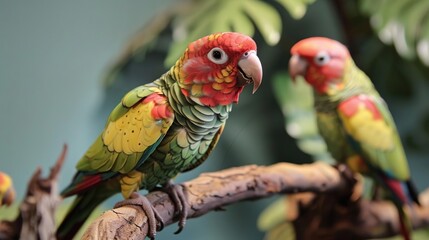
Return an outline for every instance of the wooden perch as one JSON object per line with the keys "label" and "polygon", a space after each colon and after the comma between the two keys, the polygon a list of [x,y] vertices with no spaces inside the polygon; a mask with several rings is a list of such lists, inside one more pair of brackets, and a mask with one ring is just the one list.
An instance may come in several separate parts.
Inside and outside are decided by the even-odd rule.
{"label": "wooden perch", "polygon": [[[287,220],[291,221],[294,227],[296,239],[313,239],[324,240],[347,239],[351,240],[380,238],[391,237],[400,234],[398,211],[390,201],[372,201],[361,199],[362,189],[357,189],[363,186],[357,186],[352,197],[347,199],[339,197],[334,194],[326,194],[302,193],[289,196],[286,200],[288,208],[296,210]],[[419,199],[422,206],[420,207],[416,205],[404,207],[412,223],[413,228],[416,229],[429,226],[429,189],[420,194]]]}
{"label": "wooden perch", "polygon": [[[298,231],[308,232],[309,228],[305,229],[311,221],[311,216],[315,201],[320,201],[314,196],[320,196],[323,202],[327,196],[336,199],[337,204],[346,204],[340,210],[343,215],[353,219],[347,227],[342,226],[342,217],[334,219],[327,217],[331,223],[321,230],[330,229],[331,236],[336,230],[344,232],[351,231],[350,227],[354,228],[353,232],[358,239],[396,235],[399,231],[396,210],[390,202],[371,202],[360,200],[360,194],[355,186],[356,180],[345,167],[335,168],[323,163],[317,163],[302,165],[297,165],[286,163],[279,163],[269,166],[247,166],[232,168],[217,172],[200,174],[197,178],[182,184],[187,195],[189,208],[189,218],[194,218],[236,202],[268,197],[275,194],[284,193],[312,192],[314,194],[306,194],[302,201],[296,201],[296,206],[299,213],[296,218],[291,220],[301,224],[301,228],[294,228]],[[148,230],[146,222],[147,218],[141,208],[137,206],[127,206],[107,211],[95,220],[85,232],[82,239],[144,239]],[[178,217],[170,198],[163,192],[155,191],[148,194],[147,197],[168,225],[176,221]],[[425,192],[421,199],[422,207],[413,206],[412,222],[414,227],[417,228],[429,225],[429,192]],[[348,202],[356,203],[349,210],[346,206]],[[326,231],[318,234],[326,235]],[[300,238],[304,239],[319,239],[317,238]],[[303,197],[304,195],[297,194],[297,196]]]}
{"label": "wooden perch", "polygon": [[0,221],[0,239],[19,239],[34,240],[38,239],[42,240],[55,239],[55,233],[56,229],[55,220],[55,211],[60,199],[58,192],[57,180],[67,151],[67,147],[65,144],[63,150],[55,165],[51,168],[49,176],[46,178],[42,178],[42,170],[38,167],[29,182],[26,195],[19,208],[20,212],[16,220],[12,221]]}

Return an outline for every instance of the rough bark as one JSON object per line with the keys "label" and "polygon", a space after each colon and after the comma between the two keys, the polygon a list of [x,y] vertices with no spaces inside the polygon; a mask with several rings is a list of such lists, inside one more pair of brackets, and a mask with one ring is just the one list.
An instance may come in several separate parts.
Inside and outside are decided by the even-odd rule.
{"label": "rough bark", "polygon": [[[301,226],[308,226],[306,228],[295,227],[297,235],[304,239],[322,239],[318,236],[323,236],[327,239],[338,233],[342,236],[352,236],[358,239],[362,239],[396,235],[399,231],[396,211],[393,205],[387,201],[373,202],[365,201],[360,198],[361,190],[354,176],[344,167],[335,168],[323,163],[316,163],[304,165],[297,165],[286,163],[280,163],[269,166],[244,166],[211,173],[204,173],[197,178],[182,184],[188,201],[189,209],[189,218],[199,217],[213,210],[220,209],[227,205],[245,200],[251,200],[268,197],[280,193],[287,193],[312,192],[305,194],[297,194],[295,199],[297,214],[289,220]],[[146,222],[147,218],[141,208],[137,206],[126,206],[110,210],[105,212],[91,224],[84,234],[82,239],[144,239],[148,230]],[[148,194],[147,197],[168,225],[177,221],[178,215],[169,197],[163,192],[156,191]],[[414,227],[418,228],[429,225],[429,192],[425,192],[421,199],[422,207],[412,206],[413,210],[411,216]],[[318,232],[319,227],[312,218],[313,214],[319,221],[322,217],[330,220],[322,223],[322,227]],[[309,223],[314,227],[315,233],[309,237],[305,233],[311,231]],[[320,205],[329,203],[331,207],[321,211]],[[326,215],[336,213],[335,218]]]}
{"label": "rough bark", "polygon": [[[294,228],[297,239],[305,240],[309,239],[330,240],[338,240],[347,239],[351,240],[380,238],[391,237],[399,234],[400,232],[398,212],[392,203],[387,201],[374,201],[364,200],[360,198],[355,199],[351,198],[340,198],[334,195],[324,194],[302,193],[291,196],[287,199],[289,208],[297,209],[297,214],[294,218],[290,218]],[[416,229],[429,226],[429,188],[419,195],[421,205],[404,206],[404,208],[410,218],[413,228]]]}
{"label": "rough bark", "polygon": [[13,221],[0,221],[0,239],[19,239],[34,240],[38,239],[42,240],[55,239],[55,233],[56,229],[55,222],[55,211],[60,199],[58,192],[57,180],[66,155],[67,147],[65,145],[61,154],[57,160],[56,164],[51,168],[49,176],[45,178],[42,177],[42,170],[38,167],[29,182],[26,195],[20,206],[18,217]]}

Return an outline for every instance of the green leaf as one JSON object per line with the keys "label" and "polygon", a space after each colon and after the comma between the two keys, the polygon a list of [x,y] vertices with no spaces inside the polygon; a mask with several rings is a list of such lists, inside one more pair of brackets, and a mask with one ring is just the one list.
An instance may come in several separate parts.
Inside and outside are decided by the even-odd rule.
{"label": "green leaf", "polygon": [[421,26],[419,26],[418,39],[416,45],[417,51],[417,55],[426,66],[429,66],[429,16],[429,7],[425,6],[426,14],[422,21]]}
{"label": "green leaf", "polygon": [[282,72],[274,76],[273,83],[273,87],[274,93],[278,101],[284,115],[287,134],[296,139],[298,147],[304,152],[312,156],[315,161],[321,160],[326,162],[333,163],[334,161],[328,152],[326,144],[320,135],[317,127],[315,111],[313,105],[314,105],[313,90],[302,78],[297,78],[294,83],[286,72]]}
{"label": "green leaf", "polygon": [[286,219],[288,208],[287,201],[286,197],[282,197],[277,200],[271,204],[266,208],[263,211],[260,215],[258,219],[257,224],[259,230],[266,231],[271,229],[280,223],[285,221]]}
{"label": "green leaf", "polygon": [[365,13],[369,15],[372,15],[381,8],[384,2],[382,0],[378,1],[370,0],[361,0],[359,8],[362,13]]}
{"label": "green leaf", "polygon": [[164,62],[165,66],[172,66],[178,59],[184,51],[189,43],[195,40],[208,34],[209,34],[210,30],[210,26],[212,19],[210,16],[212,14],[208,14],[206,18],[201,19],[201,21],[197,24],[195,28],[191,30],[189,34],[186,34],[186,37],[182,40],[178,41],[174,41],[170,47],[170,49],[166,58]]}
{"label": "green leaf", "polygon": [[19,210],[19,204],[15,202],[13,204],[7,207],[0,207],[0,221],[13,221],[17,217]]}
{"label": "green leaf", "polygon": [[294,109],[288,109],[288,115],[286,116],[287,120],[286,129],[289,135],[295,138],[310,138],[315,135],[318,131],[317,127],[315,123],[315,115],[312,108],[304,109],[297,107]]}
{"label": "green leaf", "polygon": [[297,78],[294,83],[287,72],[280,72],[274,76],[273,83],[273,91],[286,114],[290,109],[295,107],[301,109],[312,109],[313,103],[314,102],[313,95],[313,91],[311,87],[301,78]]}
{"label": "green leaf", "polygon": [[305,14],[307,9],[307,5],[312,3],[316,0],[276,0],[288,11],[292,18],[297,19],[301,19]]}
{"label": "green leaf", "polygon": [[336,162],[335,161],[331,156],[327,149],[327,147],[324,141],[321,136],[316,136],[315,134],[315,136],[307,138],[300,140],[297,141],[297,144],[300,149],[306,153],[311,155],[313,157],[314,161],[323,161],[325,162],[334,164]]}
{"label": "green leaf", "polygon": [[253,21],[264,38],[267,44],[272,45],[276,45],[280,39],[282,25],[280,16],[276,9],[268,4],[258,0],[249,0],[245,2],[244,1],[242,7],[245,12]]}
{"label": "green leaf", "polygon": [[[118,61],[111,67],[106,77],[106,82],[110,83],[115,81],[121,74],[125,63],[132,59],[142,59],[152,43],[156,41],[157,36],[161,32],[168,26],[173,26],[173,42],[170,47],[164,62],[166,67],[170,67],[180,56],[189,43],[200,37],[207,35],[214,32],[229,31],[236,31],[251,36],[255,34],[256,27],[268,45],[276,45],[280,39],[282,26],[280,15],[273,6],[260,0],[236,0],[232,1],[224,0],[189,0],[174,3],[170,5],[170,10],[166,11],[164,15],[157,16],[150,22],[146,25],[144,29],[133,38]],[[312,2],[315,0],[299,0],[303,3],[308,2]]]}
{"label": "green leaf", "polygon": [[183,14],[177,15],[175,21],[175,26],[179,26],[183,28],[189,29],[194,28],[197,24],[198,26],[199,22],[206,18],[207,18],[207,13],[212,12],[213,12],[213,9],[216,9],[220,1],[216,0],[207,0],[203,1],[194,1],[192,8],[187,11]]}
{"label": "green leaf", "polygon": [[377,12],[373,13],[378,17],[378,22],[374,23],[377,24],[380,29],[381,29],[388,25],[390,21],[397,18],[399,13],[404,10],[404,7],[411,1],[407,0],[390,0],[388,1],[384,1],[384,3]]}
{"label": "green leaf", "polygon": [[412,53],[413,58],[416,52],[415,47],[414,47],[417,41],[420,31],[421,25],[429,12],[429,1],[419,1],[414,4],[410,6],[404,14],[400,15],[399,21],[403,23],[404,33],[404,37],[408,47]]}
{"label": "green leaf", "polygon": [[185,41],[179,41],[181,42],[176,42],[171,45],[167,55],[164,61],[164,66],[171,66],[175,63],[186,48],[187,46],[187,42]]}
{"label": "green leaf", "polygon": [[294,226],[292,222],[283,222],[278,225],[267,231],[264,237],[264,240],[279,240],[277,239],[286,240],[296,240],[296,236]]}
{"label": "green leaf", "polygon": [[255,29],[253,24],[251,21],[243,12],[240,11],[235,13],[233,18],[231,18],[231,26],[233,31],[242,33],[249,36],[253,36],[255,31]]}
{"label": "green leaf", "polygon": [[231,21],[236,11],[237,13],[237,5],[235,4],[231,4],[231,6],[223,5],[215,12],[213,19],[215,19],[212,23],[211,29],[211,33],[220,32],[227,32],[232,31]]}
{"label": "green leaf", "polygon": [[429,66],[429,33],[428,36],[418,40],[417,45],[417,53],[422,62],[427,66]]}
{"label": "green leaf", "polygon": [[429,1],[425,0],[381,0],[377,1],[365,0],[360,0],[360,10],[371,17],[371,25],[377,33],[381,41],[387,44],[393,44],[397,52],[404,58],[409,59],[420,58],[425,65],[429,66],[429,41],[425,40],[429,38]]}

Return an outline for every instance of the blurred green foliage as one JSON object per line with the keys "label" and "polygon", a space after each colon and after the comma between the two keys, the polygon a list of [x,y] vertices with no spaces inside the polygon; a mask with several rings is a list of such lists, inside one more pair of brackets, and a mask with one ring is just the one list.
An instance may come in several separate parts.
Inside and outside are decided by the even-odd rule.
{"label": "blurred green foliage", "polygon": [[[429,69],[424,65],[429,65],[429,1],[425,0],[265,0],[175,0],[143,27],[130,41],[106,73],[105,82],[105,100],[100,108],[103,113],[110,112],[122,95],[133,87],[152,80],[165,71],[178,57],[190,41],[213,32],[226,31],[237,31],[253,36],[258,44],[258,52],[264,68],[264,83],[254,96],[244,93],[233,112],[214,155],[209,162],[216,161],[210,170],[251,163],[270,164],[279,161],[302,163],[317,160],[332,161],[315,127],[311,91],[302,80],[292,83],[287,73],[287,65],[290,47],[297,41],[305,37],[320,35],[337,39],[348,46],[358,66],[368,74],[389,105],[397,124],[407,152],[415,180],[420,188],[427,187],[428,178],[426,174],[429,136],[429,80]],[[209,239],[208,230],[216,233],[215,239],[260,239],[264,234],[256,229],[256,218],[267,205],[263,200],[251,204],[244,203],[230,207],[212,229],[205,229],[198,236],[198,223],[205,227],[212,222],[205,222],[210,216],[190,222],[183,233],[175,237],[184,239],[204,236]],[[415,239],[427,239],[429,235],[424,229],[416,234]],[[238,225],[248,225],[246,232],[238,231]],[[287,233],[291,230],[285,226],[282,231]],[[205,171],[206,162],[198,171]],[[99,120],[101,127],[104,123],[105,118]],[[14,214],[12,210],[3,215]],[[276,222],[282,216],[275,216]]]}
{"label": "blurred green foliage", "polygon": [[11,206],[4,206],[0,207],[0,220],[6,220],[11,221],[15,219],[18,215],[18,203],[14,202]]}
{"label": "blurred green foliage", "polygon": [[425,65],[429,66],[429,18],[427,17],[429,13],[429,1],[419,0],[383,0],[379,1],[361,0],[360,7],[361,11],[369,16],[371,25],[375,30],[382,41],[387,44],[393,44],[400,55],[408,59],[412,59],[418,56]]}
{"label": "blurred green foliage", "polygon": [[[151,23],[147,24],[143,30],[136,35],[121,55],[117,62],[111,69],[106,78],[107,83],[113,82],[124,65],[130,58],[142,58],[153,45],[153,42],[159,39],[159,34],[166,28],[171,27],[172,32],[171,37],[173,40],[170,45],[169,50],[164,62],[166,66],[171,66],[177,60],[184,50],[189,42],[211,33],[231,31],[240,32],[250,36],[255,35],[255,27],[260,33],[267,45],[276,45],[280,40],[282,28],[282,20],[280,14],[270,1],[250,0],[181,0],[175,2],[163,12],[158,15]],[[316,0],[279,0],[274,1],[289,11],[292,17],[296,19],[303,17],[306,11],[306,6]]]}
{"label": "blurred green foliage", "polygon": [[255,25],[262,35],[267,44],[274,45],[278,43],[280,37],[281,25],[281,21],[279,13],[270,5],[264,2],[257,0],[238,0],[234,1],[224,0],[215,0],[203,1],[195,1],[187,11],[176,16],[173,20],[174,29],[173,36],[176,40],[171,46],[165,62],[166,66],[171,66],[177,60],[184,50],[189,42],[202,36],[215,32],[236,31],[252,36],[255,34]]}
{"label": "blurred green foliage", "polygon": [[273,91],[278,101],[284,115],[285,121],[285,127],[288,134],[296,139],[298,147],[303,151],[309,154],[317,161],[324,161],[330,163],[334,163],[333,159],[327,150],[327,146],[317,130],[316,117],[313,107],[313,97],[312,88],[306,83],[304,79],[299,77],[293,82],[287,72],[280,72],[272,78],[273,87]]}

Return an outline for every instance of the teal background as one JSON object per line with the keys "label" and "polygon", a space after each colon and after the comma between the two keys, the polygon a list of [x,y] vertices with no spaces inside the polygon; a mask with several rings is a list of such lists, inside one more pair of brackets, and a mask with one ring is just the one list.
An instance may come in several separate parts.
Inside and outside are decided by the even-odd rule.
{"label": "teal background", "polygon": [[[124,71],[125,80],[106,88],[102,82],[105,72],[132,36],[152,17],[160,13],[164,6],[173,1],[133,0],[56,1],[52,0],[28,1],[0,1],[0,170],[9,173],[13,178],[20,199],[24,194],[28,180],[38,165],[46,175],[60,153],[64,142],[69,146],[66,162],[59,180],[61,189],[69,182],[75,171],[75,164],[100,132],[110,111],[123,95],[133,87],[152,80],[161,75],[166,69],[163,65],[163,58],[168,50],[168,45],[161,43],[162,48],[150,55],[150,59],[130,64]],[[280,161],[308,162],[312,159],[300,151],[284,129],[284,117],[276,100],[273,95],[271,77],[277,70],[286,68],[289,57],[288,48],[300,38],[318,35],[328,36],[342,41],[346,38],[342,24],[331,1],[320,0],[310,6],[307,15],[298,21],[283,14],[284,29],[282,39],[277,48],[260,44],[259,53],[264,69],[264,82],[256,94],[252,96],[250,88],[245,89],[238,104],[234,108],[218,147],[210,158],[201,167],[178,177],[177,183],[194,177],[202,172],[219,170],[227,167],[251,164],[269,164]],[[373,62],[360,61],[359,56],[356,63],[367,71],[388,103],[402,136],[423,134],[421,114],[428,110],[428,97],[429,85],[425,75],[419,76],[413,68],[404,70],[407,75],[414,76],[394,86],[383,73],[392,69],[386,62],[384,72]],[[250,201],[228,206],[226,211],[210,213],[197,219],[189,219],[184,231],[178,236],[171,234],[177,229],[174,224],[158,234],[157,239],[262,239],[264,234],[256,229],[256,221],[259,214],[273,198],[254,202]],[[420,190],[427,188],[427,148],[422,149],[410,147],[406,149],[414,179]],[[406,98],[390,89],[405,89],[403,85],[408,82],[413,83],[412,93]],[[368,51],[364,45],[354,44],[357,57]],[[393,48],[386,47],[388,55],[384,52],[379,55],[398,59]],[[106,202],[104,207],[109,208],[121,197],[116,197]],[[411,63],[399,59],[397,63],[407,67]],[[427,138],[421,137],[420,145],[425,146]],[[376,41],[375,45],[382,45]]]}
{"label": "teal background", "polygon": [[46,173],[59,154],[64,143],[68,144],[69,150],[61,178],[62,186],[69,180],[74,171],[74,165],[104,126],[96,123],[97,118],[107,118],[108,112],[100,113],[97,109],[103,98],[102,78],[104,71],[118,54],[129,38],[151,17],[161,8],[161,1],[82,1],[55,1],[43,0],[41,1],[0,1],[0,153],[0,169],[11,174],[20,197],[22,196],[28,179],[37,166],[41,166]]}

